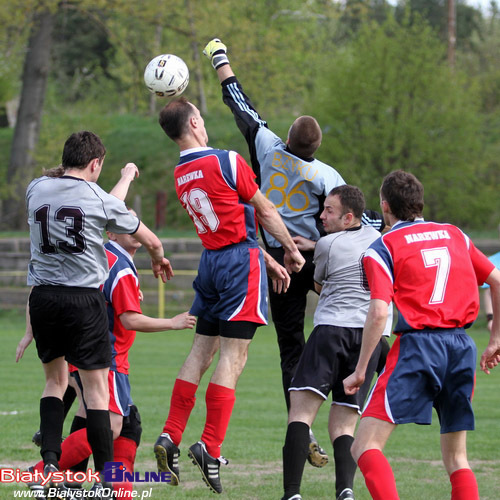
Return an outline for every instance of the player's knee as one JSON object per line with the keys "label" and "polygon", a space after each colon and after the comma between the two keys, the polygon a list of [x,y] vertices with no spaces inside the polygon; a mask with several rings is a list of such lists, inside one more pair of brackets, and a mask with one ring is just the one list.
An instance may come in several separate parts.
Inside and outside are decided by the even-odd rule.
{"label": "player's knee", "polygon": [[359,440],[359,439],[355,438],[353,443],[351,447],[351,454],[355,462],[357,463],[359,459],[366,449],[363,442],[362,444]]}
{"label": "player's knee", "polygon": [[132,440],[139,446],[141,438],[142,433],[141,418],[138,410],[135,405],[130,405],[130,413],[128,417],[124,418],[123,423],[122,429],[120,435],[127,438]]}

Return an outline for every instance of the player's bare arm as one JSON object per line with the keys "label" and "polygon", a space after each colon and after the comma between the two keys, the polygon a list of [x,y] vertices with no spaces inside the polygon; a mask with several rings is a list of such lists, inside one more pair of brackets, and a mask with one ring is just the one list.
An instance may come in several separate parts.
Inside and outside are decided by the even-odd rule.
{"label": "player's bare arm", "polygon": [[363,336],[359,359],[356,368],[355,372],[348,377],[343,382],[346,394],[354,394],[359,390],[365,379],[365,375],[368,363],[374,350],[379,342],[384,330],[387,321],[388,313],[388,305],[385,301],[378,299],[371,299],[363,332]]}
{"label": "player's bare arm", "polygon": [[139,171],[137,166],[133,163],[128,163],[121,169],[121,177],[120,179],[110,192],[114,196],[123,201],[124,201],[127,195],[130,185],[133,181],[133,180],[139,176]]}
{"label": "player's bare arm", "polygon": [[156,235],[145,225],[141,222],[137,231],[132,236],[142,243],[150,255],[152,260],[152,267],[153,273],[156,278],[160,277],[164,283],[168,279],[171,279],[174,275],[173,270],[169,260],[164,257],[164,251],[162,243]]}
{"label": "player's bare arm", "polygon": [[500,362],[500,271],[495,267],[485,282],[490,285],[491,303],[491,308],[493,315],[493,319],[491,324],[490,337],[488,345],[482,355],[480,361],[480,367],[485,373],[489,374],[491,369],[498,365]]}
{"label": "player's bare arm", "polygon": [[119,316],[121,322],[126,329],[131,330],[145,332],[156,332],[174,330],[193,329],[196,323],[196,317],[191,315],[187,311],[171,318],[155,318],[144,315],[135,311],[126,311]]}
{"label": "player's bare arm", "polygon": [[25,334],[19,343],[16,349],[16,362],[19,362],[23,355],[26,349],[31,343],[33,340],[33,333],[30,320],[29,307],[28,303],[26,307],[26,327]]}
{"label": "player's bare arm", "polygon": [[289,273],[294,272],[299,272],[303,267],[305,260],[301,254],[278,213],[274,204],[270,201],[258,190],[256,193],[249,201],[254,207],[259,221],[264,228],[281,243],[285,252],[284,260],[286,269]]}

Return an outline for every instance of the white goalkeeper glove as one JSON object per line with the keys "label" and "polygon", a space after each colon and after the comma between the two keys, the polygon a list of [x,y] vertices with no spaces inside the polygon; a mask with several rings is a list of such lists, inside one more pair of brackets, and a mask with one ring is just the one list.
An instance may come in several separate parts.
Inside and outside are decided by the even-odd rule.
{"label": "white goalkeeper glove", "polygon": [[220,67],[226,64],[230,64],[226,53],[227,49],[226,45],[222,43],[220,39],[214,38],[207,44],[202,53],[211,61],[213,68],[217,70]]}

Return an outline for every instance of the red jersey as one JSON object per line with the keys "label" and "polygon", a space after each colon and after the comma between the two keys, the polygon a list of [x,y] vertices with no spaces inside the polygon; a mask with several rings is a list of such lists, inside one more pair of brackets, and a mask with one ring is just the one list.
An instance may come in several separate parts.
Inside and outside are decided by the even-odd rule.
{"label": "red jersey", "polygon": [[175,179],[177,196],[191,218],[204,247],[213,250],[244,241],[257,239],[257,224],[254,207],[248,201],[256,194],[258,187],[254,180],[256,176],[242,157],[237,152],[206,148],[196,148],[181,152],[180,162],[175,169]]}
{"label": "red jersey", "polygon": [[109,266],[109,276],[102,289],[106,299],[109,325],[109,331],[112,348],[112,363],[110,370],[128,374],[129,368],[128,353],[136,337],[136,332],[125,328],[119,318],[120,314],[130,311],[142,314],[139,297],[139,284],[137,271],[129,254],[114,242],[105,243]]}
{"label": "red jersey", "polygon": [[364,265],[370,288],[372,299],[381,299],[388,303],[394,301],[399,313],[398,322],[394,332],[402,332],[410,330],[465,327],[471,324],[477,317],[479,309],[479,299],[478,286],[482,284],[494,268],[488,258],[477,249],[469,238],[458,228],[450,224],[441,224],[418,220],[414,222],[401,221],[394,225],[393,229],[372,244],[365,254]]}

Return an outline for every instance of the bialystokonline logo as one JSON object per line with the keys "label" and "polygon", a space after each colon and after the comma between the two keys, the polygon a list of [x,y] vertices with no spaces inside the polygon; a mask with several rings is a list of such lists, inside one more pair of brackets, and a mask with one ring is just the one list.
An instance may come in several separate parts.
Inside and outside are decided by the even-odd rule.
{"label": "bialystokonline logo", "polygon": [[134,482],[139,483],[152,482],[171,483],[171,472],[145,472],[142,474],[138,472],[127,471],[127,469],[122,462],[105,462],[103,473],[103,481],[110,483],[117,482]]}
{"label": "bialystokonline logo", "polygon": [[52,472],[45,475],[41,472],[36,470],[32,471],[23,471],[19,469],[13,469],[5,468],[0,470],[0,482],[5,483],[17,483],[38,484],[42,486],[48,485],[51,483],[70,482],[74,483],[95,482],[101,482],[100,474],[91,470],[85,472],[59,471]]}

